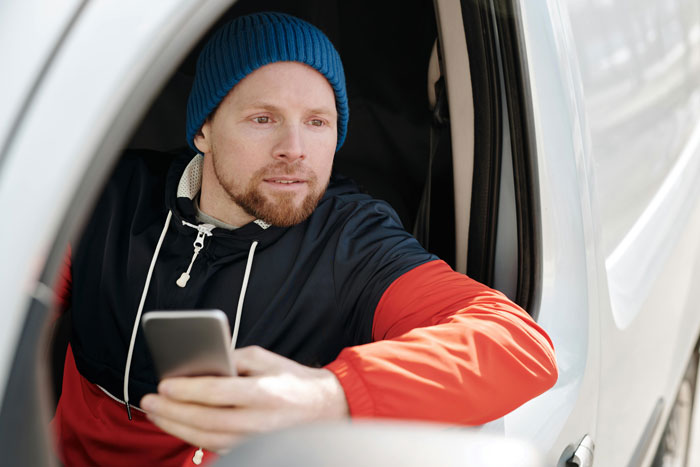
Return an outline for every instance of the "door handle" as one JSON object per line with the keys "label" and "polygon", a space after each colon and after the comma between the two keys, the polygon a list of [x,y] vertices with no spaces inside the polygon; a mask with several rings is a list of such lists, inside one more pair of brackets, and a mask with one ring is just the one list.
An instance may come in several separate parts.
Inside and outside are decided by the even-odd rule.
{"label": "door handle", "polygon": [[587,434],[586,434],[575,451],[573,455],[567,462],[567,466],[586,467],[592,467],[593,463],[594,445],[592,438]]}

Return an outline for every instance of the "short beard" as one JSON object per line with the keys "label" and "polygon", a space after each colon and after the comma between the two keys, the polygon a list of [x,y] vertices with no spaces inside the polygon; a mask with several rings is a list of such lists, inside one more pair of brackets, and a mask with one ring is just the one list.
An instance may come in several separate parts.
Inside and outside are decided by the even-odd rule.
{"label": "short beard", "polygon": [[[213,167],[216,178],[232,200],[248,214],[269,224],[279,227],[290,227],[306,220],[313,212],[324,194],[328,184],[327,179],[323,186],[319,186],[318,177],[311,171],[295,163],[290,164],[282,162],[271,164],[256,171],[243,192],[237,192],[230,180],[226,180],[222,175],[217,163],[217,158],[213,156]],[[304,175],[309,191],[298,207],[294,204],[295,193],[277,193],[272,200],[260,191],[260,187],[266,177],[273,175]]]}

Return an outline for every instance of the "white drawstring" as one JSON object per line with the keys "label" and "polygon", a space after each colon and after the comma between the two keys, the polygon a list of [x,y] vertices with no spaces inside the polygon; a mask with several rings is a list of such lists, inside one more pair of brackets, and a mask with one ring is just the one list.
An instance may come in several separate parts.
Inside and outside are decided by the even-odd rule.
{"label": "white drawstring", "polygon": [[246,292],[254,255],[258,242],[254,240],[249,251],[247,262],[240,294],[239,297],[235,319],[231,343],[231,350],[235,349],[239,328],[243,305]]}
{"label": "white drawstring", "polygon": [[133,353],[134,346],[140,320],[155,264],[169,225],[173,212],[169,210],[167,217],[154,253],[149,269],[142,294],[135,321],[133,326],[131,338],[127,356],[125,371],[123,388],[124,392],[124,399],[129,420],[132,420],[130,407],[128,390],[130,369]]}
{"label": "white drawstring", "polygon": [[[156,261],[172,217],[172,211],[169,211],[150,264],[134,324],[127,356],[124,378],[124,400],[129,420],[132,420],[128,391],[129,385],[129,378],[134,346],[139,324]],[[254,240],[250,247],[237,307],[231,343],[231,351],[235,348],[239,331],[243,306],[253,262],[254,255],[258,242]],[[202,247],[205,236],[211,236],[211,230],[215,227],[207,223],[197,226],[183,221],[183,224],[194,228],[198,230],[197,238],[194,243],[194,253],[188,269],[180,278],[185,282],[181,285],[179,279],[177,283],[180,287],[184,287],[189,279],[189,273],[193,263]],[[201,465],[204,454],[203,450],[200,446],[193,455],[192,462],[196,465]]]}
{"label": "white drawstring", "polygon": [[[231,342],[231,350],[235,349],[240,323],[243,305],[246,292],[254,255],[258,242],[254,241],[251,245],[249,252],[241,290],[239,297]],[[202,462],[204,454],[203,450],[200,446],[195,452],[192,461],[195,465],[200,465]]]}

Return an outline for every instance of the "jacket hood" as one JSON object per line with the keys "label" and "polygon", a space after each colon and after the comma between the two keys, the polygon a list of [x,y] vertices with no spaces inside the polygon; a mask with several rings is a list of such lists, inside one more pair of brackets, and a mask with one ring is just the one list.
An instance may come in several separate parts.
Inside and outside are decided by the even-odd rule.
{"label": "jacket hood", "polygon": [[[171,165],[167,177],[165,199],[166,207],[173,212],[173,226],[180,232],[192,234],[192,229],[184,225],[183,221],[192,224],[200,224],[197,220],[193,200],[200,191],[202,180],[202,169],[204,156],[200,154],[185,154],[176,158]],[[263,247],[272,243],[283,234],[286,229],[273,226],[260,220],[256,220],[231,231],[219,228],[213,228],[212,233],[218,240],[234,250],[248,249],[252,241],[257,241]]]}

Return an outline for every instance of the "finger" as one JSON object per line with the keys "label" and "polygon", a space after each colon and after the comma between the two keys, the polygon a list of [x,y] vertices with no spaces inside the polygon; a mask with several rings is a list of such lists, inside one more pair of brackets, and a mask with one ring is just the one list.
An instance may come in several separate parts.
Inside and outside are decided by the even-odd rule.
{"label": "finger", "polygon": [[278,411],[205,406],[172,400],[164,397],[151,394],[144,397],[141,403],[148,416],[170,421],[202,432],[243,434],[244,433],[259,433],[283,426],[287,426],[291,423],[284,423],[286,418],[292,419],[291,414],[284,415]]}
{"label": "finger", "polygon": [[221,432],[237,432],[237,426],[235,409],[228,407],[214,407],[178,401],[164,397],[151,394],[144,396],[141,402],[142,408],[146,411],[149,416],[169,420],[204,431]]}
{"label": "finger", "polygon": [[288,364],[290,360],[275,353],[258,346],[249,346],[233,350],[233,358],[236,369],[240,375],[244,375],[253,376],[263,374],[268,374],[274,372]]}
{"label": "finger", "polygon": [[246,406],[254,404],[260,393],[257,387],[258,383],[257,378],[251,377],[181,377],[165,379],[158,385],[158,393],[175,400],[213,406]]}

